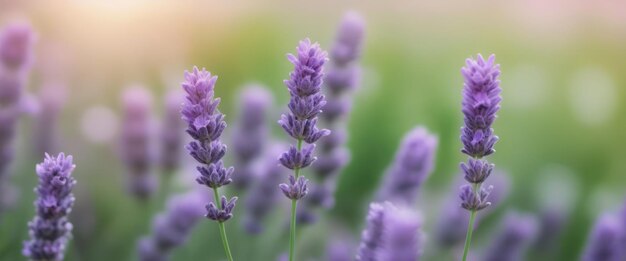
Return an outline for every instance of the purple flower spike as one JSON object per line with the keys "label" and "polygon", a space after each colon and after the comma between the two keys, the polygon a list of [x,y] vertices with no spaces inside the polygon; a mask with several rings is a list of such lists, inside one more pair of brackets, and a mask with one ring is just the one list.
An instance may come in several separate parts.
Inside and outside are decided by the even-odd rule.
{"label": "purple flower spike", "polygon": [[415,200],[420,187],[424,181],[432,172],[434,165],[434,161],[437,144],[437,138],[427,132],[425,128],[421,127],[417,127],[406,135],[397,153],[393,164],[388,171],[385,177],[385,181],[379,193],[379,200],[385,200],[398,201],[408,204],[412,204]]}
{"label": "purple flower spike", "polygon": [[621,260],[620,255],[622,254],[621,243],[620,241],[623,233],[623,227],[619,220],[614,216],[607,214],[605,214],[598,219],[588,239],[587,245],[581,260],[586,261],[616,261]]}
{"label": "purple flower spike", "polygon": [[268,127],[266,124],[266,120],[272,105],[273,99],[272,95],[266,88],[259,86],[249,86],[244,89],[240,95],[240,105],[241,109],[238,116],[238,125],[236,123],[233,138],[233,145],[234,159],[237,169],[234,175],[234,183],[237,188],[246,190],[255,178],[255,170],[252,166],[255,160],[259,157],[263,150],[268,136]]}
{"label": "purple flower spike", "polygon": [[386,216],[386,227],[384,233],[385,247],[381,254],[383,260],[406,261],[418,261],[421,257],[423,240],[421,233],[421,218],[410,210],[406,209],[398,209],[392,208],[393,211]]}
{"label": "purple flower spike", "polygon": [[333,62],[339,65],[344,65],[354,61],[360,56],[361,52],[362,44],[365,32],[365,23],[362,17],[355,12],[348,12],[344,17],[340,25],[333,48],[332,47],[331,55]]}
{"label": "purple flower spike", "polygon": [[36,166],[36,171],[39,178],[39,184],[35,191],[38,197],[35,203],[37,216],[29,223],[30,233],[30,240],[24,242],[23,255],[28,258],[34,260],[63,260],[66,245],[71,236],[72,225],[67,218],[72,209],[75,199],[72,193],[72,190],[76,183],[75,179],[71,175],[75,167],[72,161],[72,156],[61,153],[56,157],[46,154],[44,161]]}
{"label": "purple flower spike", "polygon": [[385,227],[385,216],[387,213],[387,209],[392,206],[389,204],[372,203],[369,208],[368,215],[367,213],[366,227],[362,233],[361,242],[356,257],[356,261],[372,261],[381,260],[379,256],[380,255],[380,251],[383,247],[383,238]]}
{"label": "purple flower spike", "polygon": [[183,101],[182,94],[178,91],[169,91],[165,98],[165,111],[160,135],[161,137],[161,148],[160,163],[166,173],[171,173],[179,167],[181,159],[180,155],[183,142],[183,137],[181,134],[183,127],[180,115],[180,107]]}
{"label": "purple flower spike", "polygon": [[233,196],[229,201],[226,197],[222,196],[220,203],[221,207],[217,207],[212,201],[206,207],[207,212],[206,217],[209,219],[219,222],[224,222],[228,220],[233,216],[232,212],[235,206],[235,204],[238,198]]}
{"label": "purple flower spike", "polygon": [[156,180],[151,172],[151,168],[153,157],[150,143],[151,141],[152,120],[150,115],[152,103],[152,97],[150,93],[147,89],[140,87],[133,87],[123,92],[123,117],[121,138],[120,142],[122,159],[126,166],[128,173],[128,186],[131,193],[140,200],[145,200],[150,197],[156,187]]}
{"label": "purple flower spike", "polygon": [[487,250],[485,258],[482,260],[491,261],[509,261],[524,260],[524,256],[526,249],[537,233],[537,224],[535,218],[531,216],[524,215],[517,213],[509,213],[505,218],[501,228],[490,247]]}
{"label": "purple flower spike", "polygon": [[16,70],[28,66],[32,59],[32,48],[34,43],[35,37],[29,24],[15,23],[6,27],[0,34],[0,61],[7,69]]}
{"label": "purple flower spike", "polygon": [[[232,174],[234,170],[232,167],[225,167],[222,160],[226,152],[226,147],[219,139],[226,126],[223,114],[217,109],[221,99],[214,97],[214,90],[217,77],[204,69],[200,70],[195,66],[192,72],[185,72],[185,81],[181,84],[186,94],[181,111],[182,117],[187,124],[187,133],[194,139],[186,147],[190,154],[200,165],[196,168],[199,174],[196,180],[199,184],[212,188],[217,196],[219,187],[232,183]],[[226,221],[232,217],[232,211],[235,206],[237,196],[227,200],[223,195],[220,202],[210,202],[206,207],[207,212],[206,217],[221,223]],[[224,232],[224,225],[219,228]]]}
{"label": "purple flower spike", "polygon": [[279,187],[285,196],[290,199],[294,200],[298,200],[302,198],[307,194],[308,190],[307,186],[308,180],[302,176],[301,176],[296,179],[293,175],[289,175],[289,184],[281,183]]}
{"label": "purple flower spike", "polygon": [[139,259],[143,261],[148,261],[169,260],[169,256],[173,249],[184,244],[190,234],[198,221],[203,217],[204,209],[202,206],[207,197],[204,196],[197,191],[193,191],[180,195],[173,196],[168,202],[166,211],[157,215],[153,221],[151,235],[143,238],[138,243],[138,249]]}
{"label": "purple flower spike", "polygon": [[462,151],[469,156],[476,158],[481,158],[489,155],[496,151],[492,147],[499,138],[493,134],[491,126],[496,117],[496,114],[500,107],[501,96],[500,95],[501,90],[499,81],[500,69],[498,64],[495,64],[495,55],[491,55],[486,61],[479,53],[476,60],[470,59],[466,60],[466,66],[462,70],[462,74],[465,80],[464,84],[463,93],[462,110],[465,117],[464,121],[465,125],[461,130],[462,133],[461,138],[464,147]]}

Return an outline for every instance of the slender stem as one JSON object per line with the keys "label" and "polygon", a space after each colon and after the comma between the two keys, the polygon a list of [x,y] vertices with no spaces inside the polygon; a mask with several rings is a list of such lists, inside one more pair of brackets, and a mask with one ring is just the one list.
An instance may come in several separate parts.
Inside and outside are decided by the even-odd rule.
{"label": "slender stem", "polygon": [[[233,259],[228,242],[227,235],[226,236],[225,226],[223,222],[218,222],[220,233],[220,235],[227,258],[229,261],[233,261]],[[218,208],[219,209],[221,209],[220,199],[219,198],[218,190],[217,188],[213,188],[214,196],[215,201]]]}
{"label": "slender stem", "polygon": [[[472,210],[470,213],[470,217],[467,231],[466,235],[465,246],[464,244],[463,256],[462,261],[466,261],[468,255],[473,232],[474,222],[476,215],[476,210]],[[476,192],[479,186],[479,184],[473,184],[472,188],[473,192],[474,193],[478,193]]]}
{"label": "slender stem", "polygon": [[[296,199],[292,199],[291,214],[290,234],[289,249],[289,261],[294,261],[295,259],[295,255],[296,233],[296,217],[297,201]],[[298,139],[297,144],[297,150],[301,152],[302,143],[302,139]],[[299,176],[299,171],[300,169],[296,167],[294,170],[296,180]]]}

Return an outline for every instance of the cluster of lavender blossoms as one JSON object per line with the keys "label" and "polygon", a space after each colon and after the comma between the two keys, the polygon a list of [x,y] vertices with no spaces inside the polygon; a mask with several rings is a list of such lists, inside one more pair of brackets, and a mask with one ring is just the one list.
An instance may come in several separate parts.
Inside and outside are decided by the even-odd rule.
{"label": "cluster of lavender blossoms", "polygon": [[473,225],[476,212],[485,208],[491,204],[487,198],[492,187],[485,188],[482,184],[491,174],[495,165],[488,162],[484,157],[488,156],[495,152],[494,145],[498,139],[494,134],[491,127],[496,117],[496,113],[500,109],[501,91],[499,78],[500,72],[499,65],[495,63],[495,56],[491,55],[486,61],[479,53],[476,59],[466,59],[466,65],[461,71],[464,78],[464,83],[462,105],[462,111],[464,115],[464,125],[461,129],[461,139],[463,146],[462,152],[469,156],[468,161],[460,164],[465,180],[470,183],[461,187],[460,195],[462,208],[471,211],[463,260],[467,258]]}
{"label": "cluster of lavender blossoms", "polygon": [[253,164],[263,151],[268,138],[268,128],[266,121],[270,108],[273,102],[273,98],[270,92],[266,89],[260,86],[248,86],[242,92],[240,96],[240,111],[238,117],[238,124],[236,124],[232,142],[233,146],[234,163],[237,168],[233,176],[233,184],[238,188],[243,190],[247,189],[255,178],[255,169]]}
{"label": "cluster of lavender blossoms", "polygon": [[524,255],[525,251],[537,234],[537,222],[533,216],[514,212],[510,212],[505,217],[499,231],[494,238],[490,246],[488,247],[483,260],[488,261],[510,261],[525,260]]}
{"label": "cluster of lavender blossoms", "polygon": [[204,69],[200,70],[195,66],[191,72],[185,72],[185,81],[181,84],[186,94],[181,112],[183,120],[187,123],[187,133],[194,139],[186,147],[192,157],[200,164],[197,168],[199,174],[196,180],[199,184],[207,186],[213,190],[215,203],[211,202],[206,205],[207,218],[218,222],[220,229],[220,235],[229,261],[233,260],[225,233],[224,222],[232,218],[232,214],[237,198],[233,197],[229,200],[224,196],[219,197],[218,188],[230,184],[232,180],[233,167],[224,167],[222,159],[226,152],[226,146],[219,139],[226,126],[224,115],[217,108],[220,102],[220,98],[214,98],[214,90],[217,77]]}
{"label": "cluster of lavender blossoms", "polygon": [[0,34],[0,211],[11,206],[16,197],[17,190],[9,184],[9,168],[15,154],[13,144],[18,121],[23,111],[25,110],[22,96],[27,82],[27,78],[30,71],[35,36],[30,26],[26,24],[18,23],[13,23],[5,27]]}
{"label": "cluster of lavender blossoms", "polygon": [[[322,70],[328,55],[321,49],[317,43],[313,43],[308,39],[299,42],[296,55],[288,54],[288,60],[294,64],[294,70],[290,74],[290,78],[284,82],[288,89],[291,97],[288,104],[289,112],[282,115],[278,123],[296,142],[296,146],[291,145],[289,149],[280,156],[279,161],[286,168],[294,170],[294,174],[289,176],[289,184],[280,184],[280,188],[286,197],[292,200],[291,218],[290,249],[289,260],[294,260],[294,254],[297,201],[307,194],[307,179],[300,175],[300,170],[309,166],[316,159],[313,155],[315,144],[319,139],[330,134],[329,130],[317,128],[317,117],[326,103],[325,97],[321,92],[321,88],[323,75]],[[303,140],[307,145],[302,146]]]}
{"label": "cluster of lavender blossoms", "polygon": [[380,260],[415,261],[419,260],[422,252],[423,239],[421,233],[422,222],[420,216],[406,208],[398,208],[388,201],[382,204],[378,203],[372,203],[367,216],[366,227],[362,233],[361,242],[355,260],[360,261],[376,261]]}
{"label": "cluster of lavender blossoms", "polygon": [[619,220],[616,216],[609,214],[603,214],[597,221],[588,239],[587,245],[581,258],[582,261],[615,261],[624,260],[626,257],[623,246],[623,236],[626,231],[621,220]]}
{"label": "cluster of lavender blossoms", "polygon": [[410,205],[414,203],[420,188],[425,179],[429,177],[433,170],[435,154],[438,142],[436,137],[428,133],[426,129],[422,127],[416,127],[405,136],[399,149],[396,154],[394,162],[387,172],[383,184],[378,193],[378,199],[391,201],[397,204],[405,204]]}
{"label": "cluster of lavender blossoms", "polygon": [[203,217],[204,209],[202,206],[208,197],[196,190],[172,197],[168,202],[166,211],[156,216],[153,221],[152,228],[152,235],[140,239],[138,247],[139,259],[143,261],[162,261],[169,260],[169,255],[173,249],[184,244],[187,238],[192,231],[198,221]]}
{"label": "cluster of lavender blossoms", "polygon": [[347,133],[345,121],[346,122],[351,108],[353,92],[358,86],[361,78],[360,67],[358,63],[361,53],[365,28],[365,23],[362,17],[356,13],[350,11],[344,17],[339,27],[330,55],[330,65],[324,80],[327,103],[322,108],[323,112],[320,116],[321,122],[324,126],[333,131],[330,135],[321,141],[317,161],[311,165],[317,180],[315,184],[311,184],[310,195],[304,201],[303,206],[299,209],[298,222],[311,223],[316,219],[314,209],[318,207],[329,209],[335,204],[333,196],[337,181],[337,176],[348,162],[351,154],[345,145]]}
{"label": "cluster of lavender blossoms", "polygon": [[160,133],[161,145],[160,164],[163,169],[165,175],[170,175],[179,167],[181,159],[181,150],[183,142],[183,138],[181,132],[184,127],[180,116],[180,107],[182,103],[182,94],[177,90],[170,90],[165,97],[165,105],[164,116]]}
{"label": "cluster of lavender blossoms", "polygon": [[142,87],[133,87],[126,90],[123,94],[123,108],[124,112],[122,122],[121,143],[121,157],[127,169],[128,189],[132,195],[141,200],[146,200],[151,196],[156,188],[157,181],[155,176],[151,172],[151,167],[153,159],[152,149],[150,145],[151,131],[153,128],[151,120],[152,97],[149,91]]}
{"label": "cluster of lavender blossoms", "polygon": [[23,251],[23,255],[32,260],[51,261],[56,261],[63,260],[66,245],[71,236],[72,225],[68,220],[67,216],[71,212],[75,199],[72,193],[72,190],[76,183],[75,179],[71,175],[75,167],[72,161],[72,156],[61,153],[56,157],[46,154],[44,161],[36,166],[36,171],[39,178],[39,184],[35,190],[38,196],[35,202],[36,211],[36,215],[33,220],[29,222],[30,234],[30,240],[24,242]]}

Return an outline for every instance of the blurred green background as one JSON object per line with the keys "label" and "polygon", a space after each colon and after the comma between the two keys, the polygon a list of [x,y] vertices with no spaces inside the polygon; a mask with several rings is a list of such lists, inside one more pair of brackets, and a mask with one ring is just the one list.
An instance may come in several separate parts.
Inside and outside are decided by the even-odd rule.
{"label": "blurred green background", "polygon": [[[197,65],[219,75],[216,94],[223,99],[221,107],[231,122],[236,114],[238,89],[249,82],[261,83],[274,91],[276,114],[284,109],[289,95],[282,83],[292,68],[284,54],[294,51],[298,40],[309,37],[329,49],[339,20],[348,9],[358,11],[367,21],[367,35],[361,63],[364,69],[362,84],[357,91],[349,126],[349,146],[353,159],[340,177],[335,207],[323,222],[303,230],[302,253],[316,253],[332,226],[343,226],[357,241],[368,204],[404,133],[421,124],[440,137],[435,170],[425,185],[419,208],[427,220],[426,235],[432,234],[442,198],[455,191],[451,183],[458,175],[458,163],[465,159],[460,152],[459,131],[463,119],[460,110],[462,79],[459,71],[467,57],[495,53],[502,69],[503,106],[494,127],[499,139],[492,161],[511,176],[510,196],[486,223],[491,226],[508,208],[537,214],[545,201],[567,204],[570,214],[557,260],[577,260],[594,219],[603,212],[616,210],[624,199],[626,179],[626,122],[624,105],[626,77],[626,3],[615,1],[378,1],[350,1],[339,3],[332,1],[219,1],[138,1],[26,1],[18,3],[0,2],[0,25],[16,19],[28,20],[37,31],[36,62],[28,89],[33,94],[53,75],[67,84],[67,101],[61,114],[59,149],[75,156],[77,181],[75,210],[90,214],[73,217],[75,235],[66,260],[127,260],[134,252],[136,238],[148,232],[148,216],[124,190],[124,170],[116,153],[121,89],[139,83],[154,91],[156,114],[162,109],[162,94],[182,81],[183,71]],[[21,260],[21,242],[27,238],[27,222],[34,214],[32,188],[37,183],[33,165],[43,157],[32,153],[33,118],[26,115],[20,128],[12,181],[21,191],[18,205],[0,216],[0,260]],[[287,236],[281,235],[287,212],[273,214],[274,232],[256,237],[247,237],[236,224],[228,227],[236,258],[243,260],[273,260],[276,253],[286,250]],[[187,245],[174,253],[177,260],[219,260],[224,258],[213,222],[201,222]],[[488,243],[489,226],[476,230],[476,248]],[[270,120],[277,138],[285,137],[274,122],[278,118]]]}

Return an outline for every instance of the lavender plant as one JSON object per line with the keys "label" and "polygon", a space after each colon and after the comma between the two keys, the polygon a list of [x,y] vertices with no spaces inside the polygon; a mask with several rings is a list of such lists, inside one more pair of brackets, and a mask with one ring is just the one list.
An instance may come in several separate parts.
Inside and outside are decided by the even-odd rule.
{"label": "lavender plant", "polygon": [[424,181],[432,172],[434,165],[434,161],[437,144],[437,138],[427,132],[426,128],[420,127],[416,127],[405,136],[399,149],[396,154],[394,162],[387,172],[383,184],[378,193],[378,200],[388,200],[397,203],[410,205],[414,203],[418,193],[419,189]]}
{"label": "lavender plant", "polygon": [[[309,166],[316,159],[313,155],[315,144],[319,139],[330,134],[329,130],[317,128],[317,117],[326,103],[325,96],[321,94],[321,89],[323,73],[322,72],[323,66],[327,59],[327,54],[321,49],[317,43],[313,43],[307,38],[299,43],[296,55],[288,54],[288,60],[294,64],[294,71],[290,73],[290,78],[284,82],[288,89],[291,97],[288,106],[289,112],[282,115],[278,123],[296,142],[296,146],[292,146],[280,156],[279,160],[282,165],[294,171],[294,174],[289,176],[289,184],[280,184],[280,188],[286,197],[292,200],[289,250],[289,260],[293,261],[295,252],[297,201],[307,194],[307,185],[308,181],[305,177],[300,175],[300,170]],[[308,144],[303,147],[303,142]]]}
{"label": "lavender plant", "polygon": [[620,260],[623,249],[622,250],[621,239],[624,228],[620,222],[615,216],[608,214],[603,214],[597,221],[588,239],[586,248],[581,259],[583,261],[616,261]]}
{"label": "lavender plant", "polygon": [[383,247],[383,240],[385,216],[387,213],[387,209],[393,206],[389,203],[384,204],[376,203],[371,203],[369,209],[366,221],[366,227],[362,233],[360,246],[359,246],[355,260],[360,261],[375,261],[380,260],[380,251]]}
{"label": "lavender plant", "polygon": [[24,109],[24,104],[22,98],[31,64],[35,36],[29,25],[20,23],[13,23],[6,26],[0,33],[0,199],[0,212],[11,205],[16,197],[17,192],[15,188],[9,184],[9,167],[15,155],[13,144],[17,127],[17,123]]}
{"label": "lavender plant", "polygon": [[298,214],[298,222],[310,223],[315,220],[314,209],[320,207],[328,209],[334,205],[334,193],[337,176],[348,162],[350,157],[349,151],[345,145],[347,129],[345,123],[348,117],[352,101],[352,94],[359,84],[360,78],[360,68],[358,63],[363,43],[365,24],[362,17],[354,12],[349,12],[344,17],[339,27],[330,55],[330,67],[324,80],[327,103],[322,107],[323,113],[319,115],[323,125],[333,131],[328,137],[320,141],[320,148],[317,161],[311,165],[317,181],[310,188],[310,196],[305,198],[304,203]]}
{"label": "lavender plant", "polygon": [[36,155],[42,155],[47,152],[51,152],[55,151],[58,145],[57,128],[57,121],[64,102],[64,94],[65,86],[58,82],[49,81],[45,83],[40,90],[39,101],[39,109],[36,118],[36,126],[34,129],[34,138],[36,146]]}
{"label": "lavender plant", "polygon": [[240,102],[241,108],[238,117],[238,123],[236,126],[233,137],[233,147],[234,163],[237,168],[233,176],[233,184],[238,188],[243,190],[248,188],[255,177],[253,162],[262,153],[267,139],[268,133],[266,121],[273,98],[270,92],[260,86],[249,86],[241,92]]}
{"label": "lavender plant", "polygon": [[224,223],[232,217],[237,197],[233,197],[229,200],[224,196],[219,196],[218,188],[232,183],[233,167],[224,167],[222,159],[226,152],[226,147],[219,139],[226,126],[224,115],[217,108],[220,102],[220,98],[214,98],[214,90],[217,77],[204,69],[200,70],[195,66],[192,72],[185,71],[185,81],[181,84],[186,94],[185,100],[181,112],[183,119],[187,124],[187,133],[194,139],[186,147],[192,157],[200,164],[197,168],[199,174],[195,181],[212,189],[215,202],[210,202],[206,207],[207,212],[206,217],[217,222],[219,226],[220,234],[226,255],[229,261],[233,260],[228,242]]}
{"label": "lavender plant", "polygon": [[507,215],[497,235],[493,239],[491,246],[487,250],[486,254],[483,260],[488,261],[512,261],[523,260],[526,248],[528,247],[534,238],[537,232],[537,224],[535,219],[533,216],[512,212]]}
{"label": "lavender plant", "polygon": [[183,194],[172,197],[168,202],[166,211],[156,216],[153,221],[152,234],[141,239],[138,245],[139,259],[145,261],[168,260],[173,249],[184,244],[187,238],[197,223],[203,215],[204,209],[201,204],[206,201],[207,197],[195,190]]}
{"label": "lavender plant", "polygon": [[258,181],[252,186],[250,191],[247,195],[246,201],[246,216],[244,219],[244,226],[246,231],[251,234],[257,234],[263,232],[263,220],[271,211],[276,204],[279,194],[276,186],[284,176],[286,169],[276,163],[276,156],[285,150],[283,144],[278,143],[274,143],[265,154],[262,164],[260,167]]}
{"label": "lavender plant", "polygon": [[184,128],[180,116],[180,107],[183,101],[181,92],[175,90],[171,90],[166,94],[164,116],[160,135],[161,139],[161,146],[160,163],[166,176],[167,175],[171,175],[180,165],[181,161],[180,152],[183,142],[183,138],[180,131]]}
{"label": "lavender plant", "polygon": [[491,127],[496,117],[496,113],[500,109],[501,91],[499,78],[500,72],[499,65],[495,63],[495,55],[491,55],[486,61],[479,53],[476,59],[467,59],[466,65],[461,71],[464,78],[462,109],[464,116],[464,125],[461,129],[461,140],[463,144],[462,152],[469,157],[467,163],[460,163],[466,181],[470,183],[461,187],[460,196],[462,202],[461,207],[471,212],[469,222],[463,254],[463,260],[466,261],[471,241],[474,221],[477,212],[489,206],[488,196],[492,188],[482,186],[483,182],[489,177],[495,165],[488,162],[485,158],[495,152],[494,145],[498,139],[494,134]]}
{"label": "lavender plant", "polygon": [[36,211],[36,215],[32,221],[28,224],[30,231],[30,240],[24,242],[23,251],[23,255],[31,260],[44,261],[52,260],[54,261],[63,260],[66,245],[71,236],[72,225],[68,219],[68,215],[71,211],[75,200],[72,190],[76,183],[75,179],[71,175],[75,167],[72,161],[72,156],[61,153],[56,157],[46,154],[44,161],[36,166],[36,171],[39,178],[39,184],[35,190],[38,196],[35,202]]}
{"label": "lavender plant", "polygon": [[157,182],[154,176],[151,172],[151,167],[153,159],[152,151],[150,145],[151,127],[151,117],[152,97],[149,91],[142,87],[131,87],[123,93],[123,112],[121,139],[121,157],[127,169],[128,189],[138,200],[145,200],[149,198],[155,190]]}

